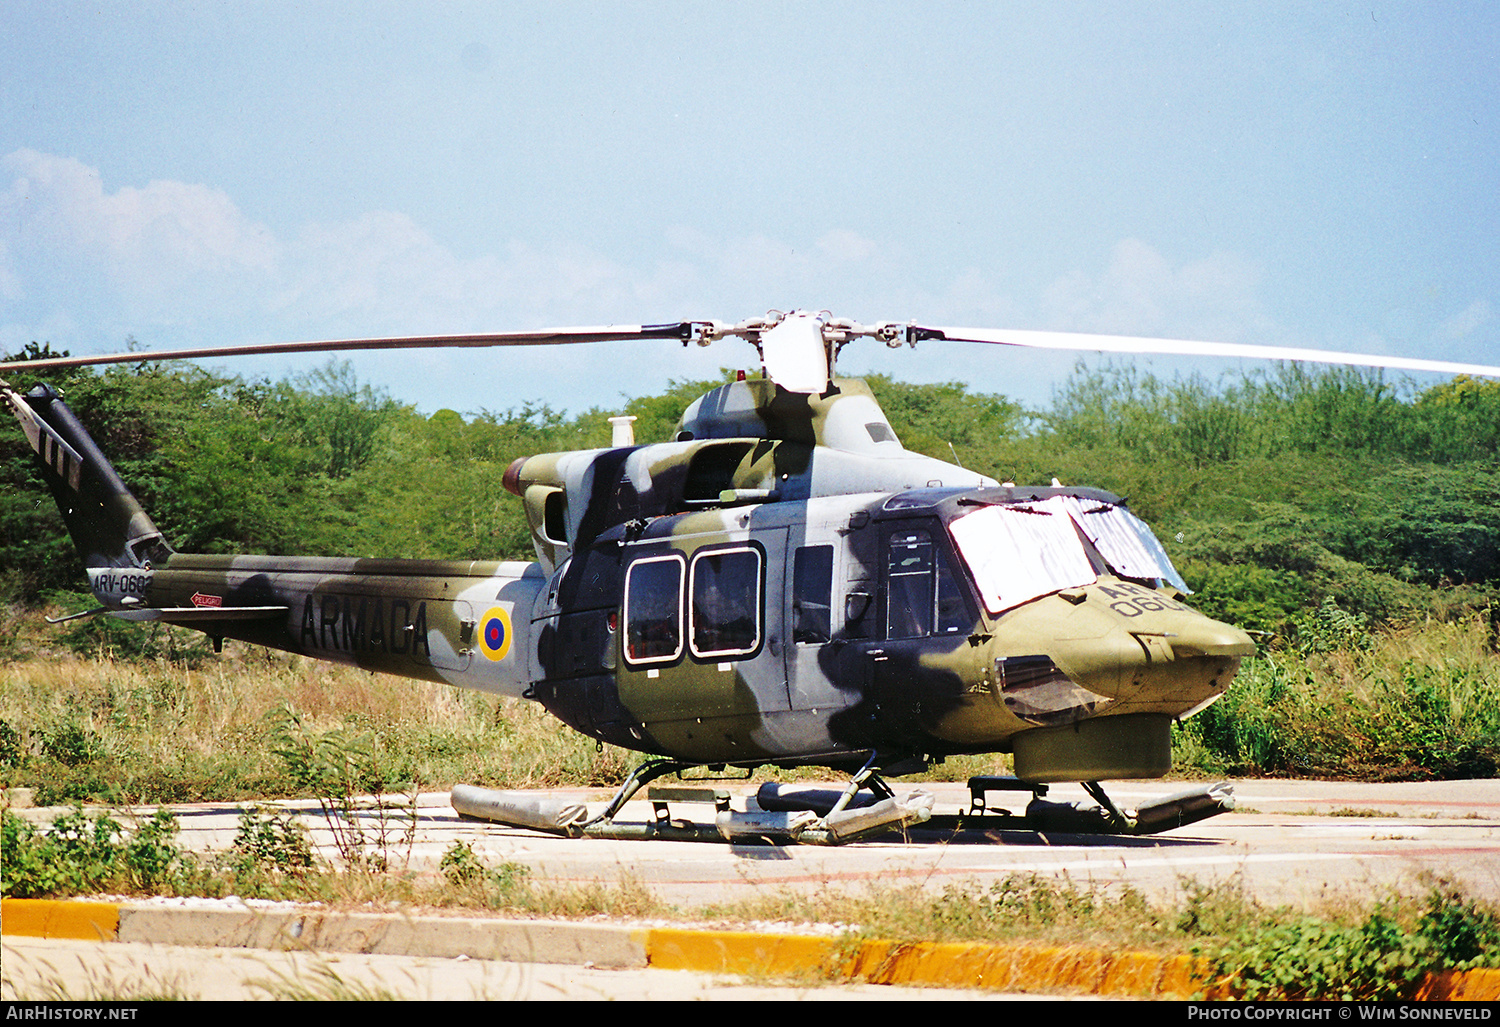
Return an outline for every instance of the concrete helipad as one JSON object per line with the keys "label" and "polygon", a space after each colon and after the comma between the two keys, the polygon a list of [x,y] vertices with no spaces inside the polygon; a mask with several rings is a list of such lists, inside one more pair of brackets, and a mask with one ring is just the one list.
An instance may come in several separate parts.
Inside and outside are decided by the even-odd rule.
{"label": "concrete helipad", "polygon": [[[1418,892],[1438,878],[1459,885],[1471,895],[1500,901],[1500,781],[1375,784],[1252,780],[1236,783],[1237,811],[1161,835],[1133,838],[989,830],[947,835],[921,830],[838,847],[747,845],[560,838],[457,817],[443,793],[418,796],[414,807],[360,815],[367,836],[383,829],[391,858],[414,872],[435,871],[444,853],[461,841],[489,865],[511,862],[525,866],[535,878],[559,883],[628,882],[648,887],[661,901],[686,910],[755,895],[904,884],[980,891],[1007,877],[1035,875],[1085,885],[1129,885],[1160,901],[1182,894],[1186,882],[1236,881],[1262,902],[1302,904],[1341,894],[1368,900],[1388,887]],[[510,925],[459,918],[369,917],[320,911],[244,908],[233,915],[222,906],[184,902],[131,903],[115,929],[122,940],[212,946],[285,948],[289,938],[314,950],[365,952],[392,951],[433,957],[608,965],[660,966],[710,953],[750,952],[749,963],[716,962],[707,971],[764,973],[774,951],[820,966],[830,940],[777,932],[725,941],[732,933],[690,930],[684,941],[672,925]],[[242,807],[232,804],[175,805],[183,846],[202,852],[222,851],[232,845]],[[872,958],[883,965],[969,966],[969,976],[935,983],[985,988],[1001,973],[996,955],[918,954]],[[1124,974],[1151,978],[1147,994],[1187,994],[1160,990],[1170,973],[1163,963],[1144,971],[1118,953],[1095,953],[1083,973],[1096,989]],[[1133,806],[1182,789],[1181,783],[1150,782],[1110,787],[1120,805]],[[1013,986],[1049,988],[1064,971],[1055,963],[1002,971]],[[313,802],[274,804],[301,817],[329,855],[333,837]],[[925,785],[941,809],[959,809],[969,801],[964,785]],[[629,805],[619,819],[650,820],[651,807],[643,801]],[[566,795],[594,806],[608,798],[605,791],[571,790]],[[3,932],[14,936],[18,906],[7,900]],[[672,813],[712,821],[712,808],[685,807]],[[50,819],[58,810],[17,810],[35,822]],[[1059,786],[1050,799],[1083,798]],[[153,810],[117,811],[122,820]]]}
{"label": "concrete helipad", "polygon": [[[490,865],[513,861],[540,879],[568,883],[632,881],[646,884],[665,902],[687,908],[723,902],[774,889],[798,891],[899,883],[980,887],[1016,874],[1068,879],[1076,884],[1125,882],[1155,898],[1171,898],[1186,879],[1206,884],[1233,878],[1261,901],[1281,904],[1315,901],[1340,890],[1363,896],[1385,887],[1420,887],[1423,876],[1442,876],[1478,897],[1500,900],[1500,780],[1380,784],[1249,780],[1234,783],[1238,810],[1187,827],[1147,837],[1051,834],[999,829],[948,835],[920,829],[838,847],[569,839],[457,817],[445,792],[419,795],[414,809],[393,804],[384,814],[363,813],[358,822],[368,840],[383,835],[390,861],[416,871],[435,870],[446,851],[461,841]],[[184,847],[199,852],[226,851],[233,843],[243,805],[218,803],[174,806]],[[297,815],[330,858],[336,856],[329,824],[312,801],[270,803],[272,808]],[[1131,807],[1183,789],[1180,782],[1112,784],[1111,796]],[[959,810],[968,804],[968,790],[961,784],[914,785],[934,793],[938,810]],[[575,789],[549,792],[601,807],[608,791]],[[618,819],[646,822],[654,815],[648,802],[629,803]],[[672,814],[712,823],[713,807],[673,806]],[[1049,799],[1085,799],[1081,788],[1055,785]],[[60,810],[17,810],[33,821],[47,821]],[[150,808],[115,813],[116,817],[150,816]]]}

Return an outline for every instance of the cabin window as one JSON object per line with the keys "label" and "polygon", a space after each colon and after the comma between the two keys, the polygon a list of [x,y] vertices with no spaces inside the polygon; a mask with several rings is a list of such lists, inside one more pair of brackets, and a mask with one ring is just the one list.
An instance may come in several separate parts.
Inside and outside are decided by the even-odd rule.
{"label": "cabin window", "polygon": [[633,663],[671,662],[680,656],[683,648],[682,601],[684,562],[679,555],[639,559],[629,567],[626,577],[624,608],[626,659]]}
{"label": "cabin window", "polygon": [[701,551],[694,556],[691,569],[690,631],[694,656],[719,657],[751,654],[759,648],[761,637],[761,604],[763,561],[759,548],[740,547],[731,549]]}
{"label": "cabin window", "polygon": [[887,568],[887,639],[897,639],[959,633],[972,627],[960,586],[942,549],[934,543],[931,533],[923,527],[892,531],[889,541]]}
{"label": "cabin window", "polygon": [[833,547],[828,545],[800,547],[794,552],[792,609],[793,615],[793,639],[795,643],[817,644],[829,641],[831,636],[831,614]]}

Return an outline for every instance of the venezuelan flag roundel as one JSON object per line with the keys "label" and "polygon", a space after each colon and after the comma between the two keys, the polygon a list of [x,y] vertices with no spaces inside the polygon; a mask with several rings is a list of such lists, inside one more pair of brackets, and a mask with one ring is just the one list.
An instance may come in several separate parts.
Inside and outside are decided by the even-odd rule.
{"label": "venezuelan flag roundel", "polygon": [[503,608],[491,608],[480,621],[479,646],[484,655],[493,662],[501,660],[508,654],[512,639],[512,625],[508,614]]}

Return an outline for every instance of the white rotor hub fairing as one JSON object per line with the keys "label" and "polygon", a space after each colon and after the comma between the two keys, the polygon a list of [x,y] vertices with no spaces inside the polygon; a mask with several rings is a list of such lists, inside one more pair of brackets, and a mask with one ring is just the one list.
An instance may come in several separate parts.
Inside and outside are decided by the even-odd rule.
{"label": "white rotor hub fairing", "polygon": [[817,316],[795,311],[770,329],[760,334],[760,349],[765,370],[768,377],[789,392],[818,395],[826,391],[829,380],[829,363],[823,332],[823,322]]}

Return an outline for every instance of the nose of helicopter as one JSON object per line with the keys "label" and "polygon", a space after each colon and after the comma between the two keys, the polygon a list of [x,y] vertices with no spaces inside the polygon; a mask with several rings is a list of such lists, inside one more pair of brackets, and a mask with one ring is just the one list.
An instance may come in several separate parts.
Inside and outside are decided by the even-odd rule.
{"label": "nose of helicopter", "polygon": [[1198,614],[1183,624],[1174,625],[1175,630],[1166,637],[1175,658],[1214,657],[1244,657],[1254,655],[1257,650],[1255,643],[1246,632],[1234,626]]}
{"label": "nose of helicopter", "polygon": [[1054,629],[1046,656],[1001,658],[996,661],[1000,698],[1009,712],[1033,727],[1017,734],[1013,740],[1016,774],[1024,780],[1051,781],[1162,776],[1171,766],[1171,723],[1206,707],[1228,689],[1243,659],[1257,649],[1247,632],[1194,611],[1166,594],[1133,583],[1106,582],[1056,598],[1070,609],[1049,611],[1040,603],[1027,620],[1034,631],[1045,617]]}
{"label": "nose of helicopter", "polygon": [[1257,646],[1245,631],[1179,605],[1177,609],[1161,611],[1150,616],[1126,617],[1113,634],[1126,634],[1137,648],[1121,645],[1115,650],[1122,655],[1118,673],[1115,711],[1159,712],[1178,717],[1197,711],[1227,690],[1243,658],[1254,654]]}
{"label": "nose of helicopter", "polygon": [[1013,670],[1024,667],[1013,658],[1020,645],[1035,645],[1040,636],[1050,638],[1042,650],[1059,673],[1094,696],[1092,710],[1099,712],[1154,712],[1180,717],[1197,709],[1226,691],[1242,659],[1257,652],[1255,644],[1245,631],[1206,616],[1163,593],[1133,583],[1105,582],[1014,613],[996,639],[1003,694],[1016,690]]}

